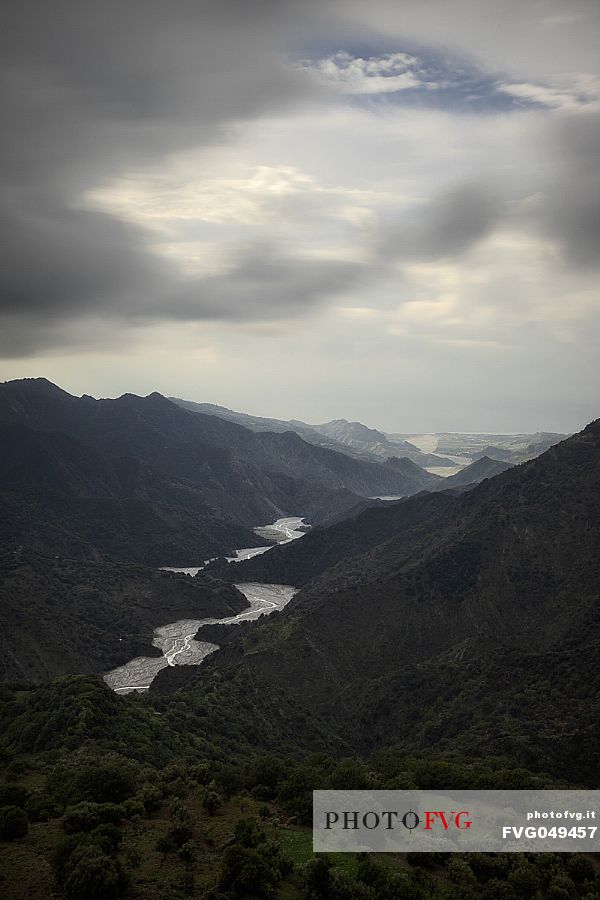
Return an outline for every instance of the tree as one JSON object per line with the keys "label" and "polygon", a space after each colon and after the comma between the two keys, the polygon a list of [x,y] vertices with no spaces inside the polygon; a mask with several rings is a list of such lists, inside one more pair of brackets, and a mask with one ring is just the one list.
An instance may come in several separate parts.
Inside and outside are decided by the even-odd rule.
{"label": "tree", "polygon": [[119,873],[115,861],[109,857],[96,845],[89,843],[82,846],[73,852],[66,867],[67,874],[64,885],[64,892],[66,900],[115,900],[119,895]]}
{"label": "tree", "polygon": [[594,877],[594,868],[591,862],[582,855],[576,854],[566,860],[566,868],[568,873],[577,884],[581,884],[587,881],[591,881]]}
{"label": "tree", "polygon": [[174,840],[167,833],[156,840],[155,848],[158,852],[162,853],[161,866],[165,861],[168,854],[175,851],[177,849]]}
{"label": "tree", "polygon": [[234,836],[235,842],[245,847],[250,848],[256,847],[260,844],[265,842],[266,838],[266,834],[256,821],[248,818],[241,818],[236,824],[234,830]]}
{"label": "tree", "polygon": [[454,855],[446,864],[446,870],[451,880],[456,884],[464,888],[474,887],[477,886],[477,880],[468,861],[463,858]]}
{"label": "tree", "polygon": [[235,844],[226,849],[224,856],[221,881],[222,885],[231,890],[236,897],[247,898],[268,898],[273,896],[275,887],[280,879],[280,873],[260,849],[243,847],[239,844]]}
{"label": "tree", "polygon": [[24,809],[31,793],[30,790],[18,784],[6,783],[0,788],[0,806],[14,806]]}
{"label": "tree", "polygon": [[515,892],[519,898],[529,898],[534,896],[539,886],[540,880],[539,875],[534,866],[530,864],[527,860],[521,860],[509,874],[509,882],[514,888]]}
{"label": "tree", "polygon": [[508,882],[503,882],[496,878],[493,878],[488,881],[482,892],[482,897],[486,900],[515,900],[516,894],[512,886]]}
{"label": "tree", "polygon": [[568,876],[561,874],[556,874],[549,884],[547,892],[548,897],[552,900],[569,900],[578,894],[574,882]]}
{"label": "tree", "polygon": [[118,824],[124,816],[124,808],[120,805],[109,803],[98,803],[82,802],[66,809],[63,818],[63,830],[68,834],[79,832],[88,832],[102,824]]}
{"label": "tree", "polygon": [[193,834],[193,819],[189,810],[184,804],[176,799],[171,805],[170,811],[172,821],[167,834],[178,848],[183,846],[186,842],[190,840]]}
{"label": "tree", "polygon": [[204,808],[206,809],[210,816],[214,815],[222,803],[222,800],[215,790],[209,790],[204,794],[203,803]]}
{"label": "tree", "polygon": [[70,858],[74,851],[80,846],[81,840],[81,834],[76,835],[66,835],[60,838],[54,848],[52,862],[55,880],[60,888],[64,883]]}
{"label": "tree", "polygon": [[357,876],[359,881],[374,891],[377,896],[383,896],[389,884],[389,874],[387,870],[372,858],[371,854],[364,853],[359,855],[358,860],[358,869]]}
{"label": "tree", "polygon": [[193,841],[188,841],[179,848],[178,855],[185,863],[187,872],[192,866],[196,855],[196,846]]}
{"label": "tree", "polygon": [[[0,767],[5,767],[10,763],[13,758],[13,753],[4,747],[0,747]],[[6,699],[5,697],[1,699]]]}
{"label": "tree", "polygon": [[96,763],[83,767],[76,777],[75,781],[79,797],[99,803],[119,803],[135,794],[136,788],[136,773],[131,763],[119,760],[110,760],[102,763]]}
{"label": "tree", "polygon": [[46,822],[53,816],[59,815],[59,812],[49,796],[45,791],[38,789],[33,789],[30,793],[24,807],[30,822]]}
{"label": "tree", "polygon": [[328,896],[331,884],[332,876],[332,863],[327,857],[321,856],[317,856],[307,862],[302,873],[302,879],[306,892],[306,896],[312,900],[325,900]]}
{"label": "tree", "polygon": [[0,840],[11,841],[26,836],[28,832],[28,821],[26,813],[21,809],[15,806],[5,806],[0,808]]}
{"label": "tree", "polygon": [[148,815],[157,810],[160,805],[162,797],[161,791],[154,785],[148,783],[143,786],[140,794],[140,798]]}

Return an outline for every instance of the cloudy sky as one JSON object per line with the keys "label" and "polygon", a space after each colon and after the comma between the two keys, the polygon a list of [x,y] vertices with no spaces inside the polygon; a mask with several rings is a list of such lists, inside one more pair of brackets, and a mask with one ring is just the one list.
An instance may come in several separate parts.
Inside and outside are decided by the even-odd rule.
{"label": "cloudy sky", "polygon": [[344,417],[394,431],[471,430],[574,430],[600,415],[600,253],[600,75],[598,68],[600,9],[596,0],[174,0],[106,0],[102,3],[19,1],[2,31],[2,266],[0,277],[0,370],[2,379],[44,375],[74,393],[101,396],[158,391],[264,415],[319,421]]}

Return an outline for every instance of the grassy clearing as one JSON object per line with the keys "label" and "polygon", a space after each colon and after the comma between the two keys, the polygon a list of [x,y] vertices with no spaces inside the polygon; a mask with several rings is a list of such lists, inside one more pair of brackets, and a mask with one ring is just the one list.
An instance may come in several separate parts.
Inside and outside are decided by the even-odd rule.
{"label": "grassy clearing", "polygon": [[[312,830],[308,828],[296,828],[292,829],[272,828],[269,836],[276,838],[296,865],[301,866],[313,857],[312,842]],[[346,870],[354,876],[357,870],[357,858],[355,854],[349,853],[332,853],[327,855],[335,865]],[[387,854],[374,854],[380,864],[395,870],[406,870],[410,868],[407,863],[404,854]]]}

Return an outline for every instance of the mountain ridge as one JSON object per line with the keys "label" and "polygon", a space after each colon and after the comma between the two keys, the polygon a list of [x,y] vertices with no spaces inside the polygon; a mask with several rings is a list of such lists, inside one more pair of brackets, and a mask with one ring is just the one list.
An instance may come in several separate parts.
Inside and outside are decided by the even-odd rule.
{"label": "mountain ridge", "polygon": [[380,462],[391,456],[399,454],[411,460],[422,467],[431,466],[453,466],[454,462],[442,456],[422,453],[417,447],[406,441],[393,442],[383,433],[357,422],[351,423],[344,419],[337,420],[319,425],[310,425],[299,420],[283,420],[254,416],[237,412],[215,404],[197,402],[171,397],[172,401],[190,411],[212,415],[232,421],[257,431],[295,432],[308,442],[344,453],[358,459]]}
{"label": "mountain ridge", "polygon": [[[128,393],[114,400],[74,397],[43,378],[0,384],[0,429],[7,452],[0,454],[0,484],[12,517],[0,532],[6,538],[12,528],[19,543],[33,541],[39,549],[73,553],[77,545],[94,547],[93,523],[101,500],[103,520],[113,511],[115,533],[123,543],[120,558],[161,565],[200,564],[204,559],[245,546],[253,546],[256,540],[251,528],[287,515],[306,516],[329,500],[333,506],[353,506],[361,497],[384,492],[413,493],[437,482],[437,477],[417,468],[405,473],[306,443],[296,433],[255,433],[239,425],[216,417],[187,412],[156,392],[142,398]],[[134,520],[142,518],[144,531],[154,521],[150,548],[136,540]],[[55,540],[44,548],[39,518],[53,521]],[[116,542],[111,534],[102,538],[96,550],[114,555]],[[58,540],[56,526],[83,540]],[[160,521],[169,537],[161,550]],[[75,492],[70,505],[64,500]],[[19,489],[24,501],[18,504]]]}
{"label": "mountain ridge", "polygon": [[[241,722],[251,714],[260,696],[261,743],[275,749],[297,745],[323,750],[323,722],[333,742],[351,731],[356,746],[365,753],[395,741],[412,748],[443,747],[446,740],[476,755],[489,753],[499,710],[505,716],[501,749],[524,763],[548,758],[556,771],[598,773],[600,745],[597,734],[598,675],[588,670],[600,647],[600,420],[532,461],[499,474],[447,503],[439,515],[314,578],[284,610],[212,656],[179,692],[191,704],[226,678],[229,696],[239,698]],[[154,689],[169,690],[170,672],[162,672]],[[510,660],[511,674],[502,680],[502,660]],[[311,715],[320,723],[312,734]],[[454,718],[446,719],[445,705]]]}

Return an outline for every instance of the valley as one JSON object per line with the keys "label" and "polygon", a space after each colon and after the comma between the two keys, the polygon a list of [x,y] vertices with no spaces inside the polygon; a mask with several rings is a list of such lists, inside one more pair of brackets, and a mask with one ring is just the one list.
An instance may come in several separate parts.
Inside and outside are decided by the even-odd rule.
{"label": "valley", "polygon": [[198,665],[211,653],[219,649],[217,644],[194,640],[199,629],[205,625],[221,624],[232,625],[244,621],[253,621],[276,610],[282,610],[295,593],[295,589],[287,585],[255,584],[237,584],[236,587],[247,599],[250,608],[232,616],[221,618],[186,619],[156,628],[153,644],[161,650],[162,656],[158,658],[138,657],[104,675],[104,679],[109,686],[118,693],[147,690],[158,672],[167,666]]}
{"label": "valley", "polygon": [[[217,644],[194,640],[201,626],[215,624],[232,625],[244,621],[253,621],[276,610],[283,609],[295,593],[295,589],[287,585],[249,583],[234,585],[247,600],[250,608],[232,616],[221,618],[187,619],[156,627],[153,645],[161,650],[162,658],[138,657],[104,675],[105,682],[118,693],[147,690],[158,672],[167,666],[182,665],[198,665],[211,653],[220,648]],[[266,532],[271,536],[279,536],[278,543],[282,545],[303,537],[305,532],[298,530],[304,519],[297,517],[288,517],[254,529],[258,534]],[[226,559],[227,564],[237,563],[250,559],[271,549],[271,545],[263,547],[238,549],[234,556]],[[199,567],[162,567],[162,570],[194,577],[211,561],[207,560]]]}
{"label": "valley", "polygon": [[[34,836],[25,854],[46,872],[45,835],[87,811],[102,830],[111,805],[93,773],[117,771],[115,826],[133,848],[136,834],[155,837],[140,853],[144,868],[130,867],[138,896],[163,898],[166,873],[178,873],[179,833],[194,841],[206,869],[194,863],[194,878],[204,891],[229,879],[227,846],[215,846],[207,816],[230,823],[220,838],[236,848],[231,859],[254,849],[235,842],[251,827],[275,848],[308,827],[313,786],[596,785],[600,762],[597,665],[600,642],[598,611],[600,424],[596,422],[564,441],[539,434],[534,459],[514,462],[532,451],[535,435],[392,435],[339,419],[315,430],[310,441],[284,427],[272,433],[254,419],[251,428],[209,412],[186,409],[157,394],[98,401],[69,395],[42,379],[0,386],[0,489],[6,513],[0,530],[0,655],[4,672],[0,692],[0,751],[9,761],[0,794],[18,803]],[[273,877],[286,897],[306,898],[305,873],[317,864],[309,852]],[[416,863],[395,861],[390,885],[410,883],[411,896],[425,899]],[[446,869],[437,864],[427,882],[427,896],[447,900]],[[124,871],[125,853],[107,847],[104,862]],[[348,897],[360,896],[362,863],[352,870]],[[73,847],[88,846],[90,831],[75,831]],[[291,829],[280,826],[283,815],[296,819]],[[31,771],[39,797],[28,786]]]}

